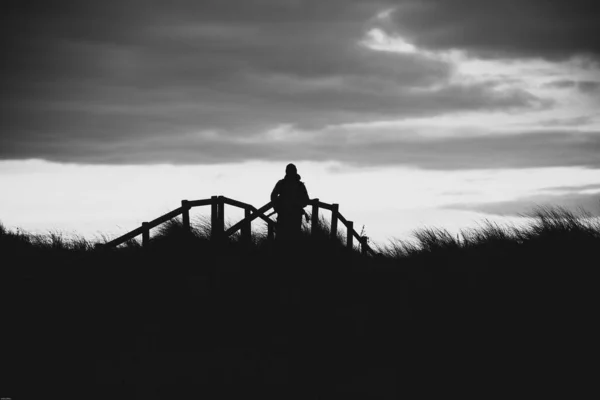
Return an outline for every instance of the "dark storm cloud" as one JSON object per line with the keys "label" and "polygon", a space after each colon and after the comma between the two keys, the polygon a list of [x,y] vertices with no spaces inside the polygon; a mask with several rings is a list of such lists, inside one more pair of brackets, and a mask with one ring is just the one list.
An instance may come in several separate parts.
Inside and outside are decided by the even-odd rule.
{"label": "dark storm cloud", "polygon": [[584,210],[595,216],[600,216],[600,187],[598,193],[582,193],[575,191],[570,193],[556,194],[541,194],[520,198],[510,201],[486,203],[462,204],[458,204],[446,206],[443,208],[484,212],[483,213],[506,216],[520,216],[530,214],[538,207],[553,206],[559,206],[575,212]]}
{"label": "dark storm cloud", "polygon": [[327,154],[334,154],[333,159],[357,165],[408,165],[425,169],[446,170],[525,168],[534,168],[564,166],[577,166],[591,168],[600,168],[600,132],[593,133],[556,131],[546,132],[502,133],[475,137],[471,136],[431,139],[416,138],[403,140],[399,139],[372,140],[367,143],[342,142],[342,148],[336,151],[336,144],[330,143],[313,146],[307,151],[315,159],[327,159]]}
{"label": "dark storm cloud", "polygon": [[[359,44],[377,13],[397,3],[388,1],[317,0],[195,1],[176,0],[168,2],[134,0],[115,2],[62,0],[3,2],[0,17],[0,113],[1,157],[15,159],[30,157],[82,162],[119,162],[124,157],[143,163],[158,161],[189,162],[184,149],[197,143],[182,143],[189,133],[211,130],[220,136],[218,141],[200,143],[203,150],[215,146],[217,156],[201,152],[195,163],[229,161],[234,153],[239,162],[262,153],[247,144],[234,151],[231,137],[250,137],[282,124],[316,130],[330,124],[433,115],[468,110],[502,110],[544,106],[549,103],[521,90],[499,90],[494,83],[449,84],[453,65],[424,55],[375,52]],[[184,147],[179,161],[176,151],[152,146],[167,141]],[[264,143],[266,149],[281,145]]]}
{"label": "dark storm cloud", "polygon": [[585,54],[596,57],[600,55],[600,3],[596,0],[573,0],[567,1],[533,0],[408,0],[396,2],[399,6],[392,16],[395,23],[393,28],[413,43],[427,48],[445,50],[451,48],[466,50],[472,54],[488,57],[539,57],[549,59],[562,59],[581,54]]}
{"label": "dark storm cloud", "polygon": [[546,86],[556,88],[574,88],[584,93],[590,93],[588,94],[596,93],[600,91],[600,81],[584,80],[570,80],[558,80],[547,83]]}
{"label": "dark storm cloud", "polygon": [[13,158],[11,154],[21,154],[26,158],[39,157],[58,162],[134,164],[166,163],[175,164],[211,164],[244,160],[266,160],[283,162],[290,159],[306,161],[337,161],[356,166],[385,166],[402,165],[434,170],[503,169],[511,168],[576,167],[600,169],[600,132],[527,132],[520,134],[506,133],[483,136],[451,138],[422,138],[412,135],[401,135],[397,138],[375,138],[359,139],[342,133],[325,131],[317,135],[289,139],[266,139],[214,134],[155,137],[140,139],[125,137],[119,140],[107,141],[72,140],[67,143],[59,140],[45,143],[25,138],[7,141],[0,137],[0,158]]}
{"label": "dark storm cloud", "polygon": [[572,127],[584,126],[594,122],[595,116],[582,116],[566,118],[556,118],[541,120],[537,122],[537,126],[550,127],[555,127],[559,126],[563,127],[567,126]]}
{"label": "dark storm cloud", "polygon": [[563,192],[578,192],[591,190],[595,190],[600,191],[600,183],[595,184],[579,185],[569,185],[557,186],[541,189],[540,192],[548,194],[563,194]]}

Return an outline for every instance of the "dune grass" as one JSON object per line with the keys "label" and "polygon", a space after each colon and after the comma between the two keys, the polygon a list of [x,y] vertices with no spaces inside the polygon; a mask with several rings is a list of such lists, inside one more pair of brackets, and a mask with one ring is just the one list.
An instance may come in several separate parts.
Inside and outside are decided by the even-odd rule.
{"label": "dune grass", "polygon": [[[484,221],[476,228],[461,231],[458,235],[441,228],[425,228],[414,231],[411,240],[391,239],[388,244],[377,244],[373,246],[379,260],[404,262],[413,257],[423,256],[427,254],[445,254],[449,252],[466,252],[482,248],[503,251],[507,248],[546,245],[557,242],[561,248],[572,246],[584,246],[600,240],[600,219],[583,210],[578,213],[559,207],[540,207],[522,217],[528,217],[528,223],[521,227]],[[154,229],[149,246],[152,250],[170,251],[172,247],[208,252],[212,249],[222,252],[222,246],[226,246],[230,251],[260,251],[274,246],[267,241],[266,227],[263,231],[253,231],[251,243],[242,242],[239,231],[223,243],[216,243],[211,240],[210,221],[201,218],[193,221],[190,232],[185,231],[180,219],[173,219]],[[107,235],[96,240],[92,240],[79,236],[71,236],[55,231],[45,234],[30,234],[19,229],[12,231],[0,224],[0,245],[4,251],[62,252],[97,253],[98,246],[111,240]],[[338,233],[336,241],[330,240],[330,228],[325,220],[321,217],[316,235],[311,234],[310,225],[304,221],[301,236],[297,247],[308,249],[330,250],[335,249],[340,250],[345,247],[345,234]],[[140,237],[122,244],[115,252],[136,249],[141,250]],[[357,243],[351,252],[352,256],[359,256],[359,248]]]}
{"label": "dune grass", "polygon": [[[573,391],[572,376],[585,373],[577,359],[595,341],[596,265],[600,256],[600,221],[590,215],[557,208],[538,208],[520,228],[485,221],[477,228],[453,234],[443,229],[419,229],[411,241],[396,240],[377,248],[377,257],[346,249],[343,235],[332,242],[324,219],[313,237],[306,224],[299,242],[283,247],[267,240],[266,232],[256,232],[250,244],[236,236],[219,244],[211,240],[208,222],[196,220],[189,234],[176,219],[156,229],[146,249],[134,240],[114,250],[102,251],[85,238],[68,238],[57,233],[33,235],[0,227],[1,275],[8,307],[3,315],[8,330],[4,328],[5,362],[15,366],[7,376],[13,381],[51,382],[66,387],[76,378],[87,383],[87,392],[113,397],[115,385],[124,382],[148,398],[170,398],[187,395],[232,398],[254,394],[284,398],[397,398],[414,390],[422,395],[457,393],[481,396],[504,391],[508,395],[525,386],[539,394],[551,386],[553,394],[562,386]],[[21,387],[15,383],[8,387],[16,392]]]}

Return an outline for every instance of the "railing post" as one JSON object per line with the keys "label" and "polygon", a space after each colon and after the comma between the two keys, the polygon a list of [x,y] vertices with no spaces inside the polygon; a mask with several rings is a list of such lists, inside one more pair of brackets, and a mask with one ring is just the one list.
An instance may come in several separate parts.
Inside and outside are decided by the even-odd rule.
{"label": "railing post", "polygon": [[186,232],[190,232],[191,228],[190,227],[190,218],[189,211],[191,207],[189,205],[189,201],[187,200],[182,200],[181,203],[183,211],[182,214],[182,219],[183,227]]}
{"label": "railing post", "polygon": [[143,230],[142,235],[142,246],[145,247],[148,245],[149,241],[149,229],[148,222],[142,222],[142,226]]}
{"label": "railing post", "polygon": [[269,241],[273,241],[274,239],[274,233],[273,229],[272,224],[268,224],[268,229],[267,238]]}
{"label": "railing post", "polygon": [[314,198],[315,204],[312,205],[311,226],[311,233],[313,237],[316,236],[318,230],[319,220],[319,208],[317,202],[318,204],[319,198],[315,199]]}
{"label": "railing post", "polygon": [[347,245],[348,249],[352,250],[353,248],[353,221],[347,221]]}
{"label": "railing post", "polygon": [[217,230],[218,228],[217,234],[220,240],[222,238],[224,232],[225,212],[224,213],[225,205],[224,200],[222,196],[218,196],[218,217]]}
{"label": "railing post", "polygon": [[[251,242],[251,222],[248,222],[242,226],[241,231],[241,237],[243,242],[247,242],[247,243]],[[251,214],[251,210],[249,208],[245,208],[244,211],[244,218],[246,219],[250,218]]]}
{"label": "railing post", "polygon": [[339,205],[334,203],[333,205],[332,203],[331,216],[330,235],[332,240],[336,240],[337,238],[338,223]]}
{"label": "railing post", "polygon": [[216,240],[218,235],[217,231],[218,221],[218,196],[211,196],[211,238],[212,240]]}
{"label": "railing post", "polygon": [[367,253],[368,243],[368,237],[366,236],[362,236],[360,241],[361,243],[361,250],[362,254],[366,254]]}

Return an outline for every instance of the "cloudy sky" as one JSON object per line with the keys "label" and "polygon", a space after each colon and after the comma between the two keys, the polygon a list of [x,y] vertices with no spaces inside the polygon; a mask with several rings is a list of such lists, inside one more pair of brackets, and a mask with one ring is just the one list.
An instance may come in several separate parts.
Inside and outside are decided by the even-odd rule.
{"label": "cloudy sky", "polygon": [[462,227],[483,219],[508,220],[538,204],[554,204],[600,212],[600,5],[594,0],[549,1],[545,0],[292,0],[4,1],[0,7],[0,222],[33,230],[64,229],[83,233],[123,233],[178,206],[180,199],[198,199],[221,194],[261,206],[289,161],[297,164],[311,196],[340,206],[343,214],[377,240],[403,235],[418,226]]}

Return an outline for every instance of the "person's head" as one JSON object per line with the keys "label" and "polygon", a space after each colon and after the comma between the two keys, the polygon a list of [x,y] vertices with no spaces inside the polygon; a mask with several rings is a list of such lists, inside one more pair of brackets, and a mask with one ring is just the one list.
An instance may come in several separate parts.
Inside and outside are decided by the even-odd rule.
{"label": "person's head", "polygon": [[295,177],[297,174],[297,169],[295,165],[291,163],[286,166],[286,170],[285,171],[287,176]]}

